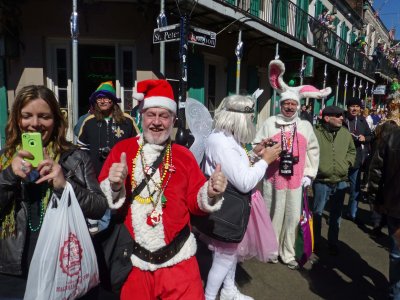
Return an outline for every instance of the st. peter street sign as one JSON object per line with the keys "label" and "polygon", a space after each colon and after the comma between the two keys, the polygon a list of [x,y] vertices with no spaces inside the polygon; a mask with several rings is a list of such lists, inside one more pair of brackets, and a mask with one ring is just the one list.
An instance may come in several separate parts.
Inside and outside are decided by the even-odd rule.
{"label": "st. peter street sign", "polygon": [[[190,26],[188,36],[188,42],[190,43],[202,45],[212,47],[216,47],[216,33],[199,28]],[[180,41],[180,23],[172,25],[154,29],[153,38],[153,43],[167,42],[176,41]]]}

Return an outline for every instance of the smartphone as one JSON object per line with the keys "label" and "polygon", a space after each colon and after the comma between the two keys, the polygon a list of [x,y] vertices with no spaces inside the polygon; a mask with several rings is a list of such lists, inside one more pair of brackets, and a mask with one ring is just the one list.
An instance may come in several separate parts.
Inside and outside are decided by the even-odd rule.
{"label": "smartphone", "polygon": [[43,161],[43,150],[41,133],[39,132],[26,132],[22,134],[22,149],[26,151],[28,151],[35,157],[32,159],[26,159],[27,161],[31,163],[34,168],[36,168],[41,161]]}
{"label": "smartphone", "polygon": [[271,140],[267,142],[265,146],[266,147],[271,147],[278,143],[279,142]]}

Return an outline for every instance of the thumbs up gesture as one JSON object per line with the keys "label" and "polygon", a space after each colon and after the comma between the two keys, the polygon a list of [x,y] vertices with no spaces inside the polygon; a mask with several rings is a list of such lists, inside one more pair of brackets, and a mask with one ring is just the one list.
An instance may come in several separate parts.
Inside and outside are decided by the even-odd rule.
{"label": "thumbs up gesture", "polygon": [[227,180],[224,174],[222,173],[220,164],[217,164],[217,165],[214,172],[211,176],[208,183],[208,196],[209,198],[213,198],[222,194],[223,194],[226,188],[227,184]]}
{"label": "thumbs up gesture", "polygon": [[126,158],[126,154],[127,153],[123,152],[120,157],[120,162],[118,163],[113,163],[109,171],[108,179],[109,179],[111,186],[112,190],[115,191],[119,191],[122,187],[124,184],[125,179],[127,176],[128,172]]}

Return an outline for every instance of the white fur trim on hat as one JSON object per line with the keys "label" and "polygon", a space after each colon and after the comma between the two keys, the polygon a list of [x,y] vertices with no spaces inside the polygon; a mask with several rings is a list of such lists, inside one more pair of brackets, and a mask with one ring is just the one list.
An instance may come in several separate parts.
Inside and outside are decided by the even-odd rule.
{"label": "white fur trim on hat", "polygon": [[293,100],[299,103],[300,103],[300,99],[299,94],[294,92],[290,90],[288,90],[280,94],[281,99],[280,97],[279,101],[280,103],[285,100]]}
{"label": "white fur trim on hat", "polygon": [[154,97],[149,97],[144,99],[143,102],[144,100],[143,110],[144,110],[151,107],[160,107],[165,108],[169,110],[174,113],[176,113],[176,106],[177,106],[175,101],[167,97],[159,96],[152,96]]}
{"label": "white fur trim on hat", "polygon": [[133,94],[132,92],[132,98],[135,100],[140,101],[144,99],[144,93],[138,93],[134,92]]}

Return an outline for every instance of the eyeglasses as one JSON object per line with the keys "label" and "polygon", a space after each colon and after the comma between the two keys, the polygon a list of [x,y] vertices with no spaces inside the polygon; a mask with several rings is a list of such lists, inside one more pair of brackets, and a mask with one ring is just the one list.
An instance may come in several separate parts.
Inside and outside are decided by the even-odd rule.
{"label": "eyeglasses", "polygon": [[96,102],[107,102],[108,103],[112,102],[112,100],[108,98],[98,98],[97,97]]}

